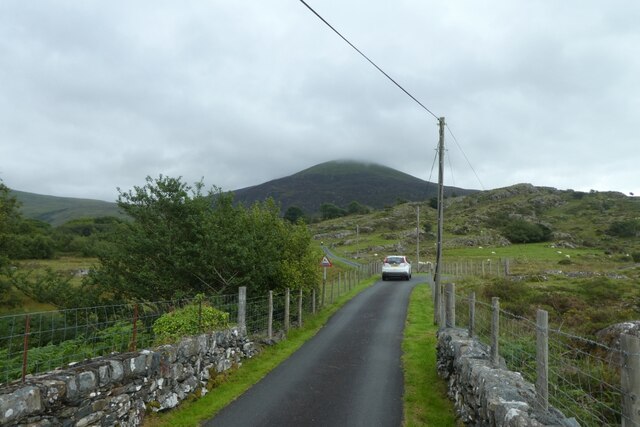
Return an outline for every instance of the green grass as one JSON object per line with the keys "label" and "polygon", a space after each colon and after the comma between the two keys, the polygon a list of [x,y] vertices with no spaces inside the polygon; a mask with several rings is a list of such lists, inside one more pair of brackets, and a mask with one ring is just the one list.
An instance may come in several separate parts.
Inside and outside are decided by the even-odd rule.
{"label": "green grass", "polygon": [[149,415],[145,418],[144,427],[174,426],[196,426],[201,422],[212,417],[256,383],[301,347],[305,342],[311,338],[325,325],[329,318],[333,314],[357,294],[374,283],[377,277],[373,277],[364,281],[351,291],[337,299],[336,303],[323,309],[316,315],[305,320],[303,328],[297,329],[292,329],[285,340],[272,347],[266,347],[258,357],[244,362],[241,368],[219,375],[213,380],[217,385],[210,392],[200,399],[193,398],[182,403],[179,408],[166,413]]}
{"label": "green grass", "polygon": [[433,325],[433,309],[430,288],[427,284],[420,284],[413,290],[410,302],[402,347],[405,384],[404,407],[404,427],[431,426],[456,426],[456,420],[452,403],[447,396],[447,383],[438,376],[436,366],[436,339],[437,326]]}

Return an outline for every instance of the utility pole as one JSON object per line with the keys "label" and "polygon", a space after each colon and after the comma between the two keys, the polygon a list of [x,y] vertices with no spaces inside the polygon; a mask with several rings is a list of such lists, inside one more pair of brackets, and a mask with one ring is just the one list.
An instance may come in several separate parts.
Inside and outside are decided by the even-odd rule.
{"label": "utility pole", "polygon": [[360,260],[359,259],[359,227],[357,223],[356,225],[356,259]]}
{"label": "utility pole", "polygon": [[441,278],[442,239],[444,210],[443,208],[444,196],[443,191],[444,147],[444,137],[445,117],[438,118],[439,126],[439,143],[438,147],[439,155],[438,195],[438,206],[437,221],[438,225],[437,234],[436,263],[434,277],[435,286],[434,307],[434,323],[444,327],[441,316],[442,299],[440,282]]}
{"label": "utility pole", "polygon": [[420,231],[420,207],[418,204],[417,209],[417,221],[416,228],[417,232],[416,235],[417,239],[416,244],[417,242],[416,252],[416,256],[417,272],[421,271],[420,270],[419,253],[419,247],[420,237],[419,239]]}

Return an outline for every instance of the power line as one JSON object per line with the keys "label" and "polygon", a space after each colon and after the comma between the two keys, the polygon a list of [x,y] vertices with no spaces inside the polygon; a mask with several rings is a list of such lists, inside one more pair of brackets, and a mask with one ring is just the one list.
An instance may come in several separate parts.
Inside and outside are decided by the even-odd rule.
{"label": "power line", "polygon": [[374,62],[361,51],[328,22],[317,12],[303,0],[299,0],[303,4],[325,24],[332,30],[364,58],[388,79],[393,83],[414,101],[435,118],[438,119],[440,118],[435,114],[398,83]]}
{"label": "power line", "polygon": [[481,181],[472,165],[466,155],[464,151],[458,142],[457,139],[453,133],[447,123],[445,125],[448,131],[458,148],[461,152],[467,163],[470,169],[471,169],[479,183],[482,190],[486,190],[485,189]]}
{"label": "power line", "polygon": [[[308,4],[303,0],[299,1],[304,5],[326,25],[373,66],[389,80],[394,84],[421,107],[439,121],[439,117],[428,108],[410,93],[402,86],[366,55],[361,51],[335,28],[325,19]],[[449,126],[445,124],[446,127],[456,144],[462,153],[468,165],[473,172],[481,187],[484,191],[484,187],[475,170],[471,164],[463,150]],[[434,160],[434,166],[435,164],[435,158]],[[433,165],[432,167],[432,173],[433,171]]]}

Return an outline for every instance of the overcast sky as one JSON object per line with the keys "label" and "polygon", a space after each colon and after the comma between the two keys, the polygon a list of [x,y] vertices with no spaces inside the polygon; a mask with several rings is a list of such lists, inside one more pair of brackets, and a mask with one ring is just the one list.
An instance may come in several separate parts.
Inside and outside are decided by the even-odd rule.
{"label": "overcast sky", "polygon": [[[437,120],[385,78],[297,0],[170,1],[4,0],[0,1],[0,179],[12,189],[50,195],[115,200],[118,187],[125,191],[161,174],[233,190],[283,177],[328,160],[351,159],[375,162],[427,180],[437,181],[437,171],[432,169],[438,137]],[[446,132],[446,184],[465,188],[490,189],[524,182],[563,189],[633,192],[640,196],[640,2],[588,0],[497,1],[365,0],[308,0],[312,7],[437,116],[444,116],[455,140]]]}

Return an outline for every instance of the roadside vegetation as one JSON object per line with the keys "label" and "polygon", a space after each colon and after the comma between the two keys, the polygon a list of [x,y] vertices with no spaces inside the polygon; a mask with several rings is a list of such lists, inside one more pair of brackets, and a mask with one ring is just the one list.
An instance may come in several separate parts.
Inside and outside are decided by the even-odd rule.
{"label": "roadside vegetation", "polygon": [[[377,210],[354,201],[344,207],[326,202],[321,217],[304,224],[305,213],[299,207],[280,207],[271,199],[248,207],[234,203],[233,196],[214,187],[206,190],[202,182],[190,186],[173,177],[148,178],[142,186],[120,192],[118,207],[125,217],[89,217],[55,225],[24,217],[8,188],[0,181],[0,314],[177,298],[191,298],[199,294],[218,295],[234,291],[239,286],[247,286],[249,295],[274,290],[319,287],[322,282],[318,263],[321,258],[320,241],[341,257],[365,263],[380,261],[388,254],[406,254],[414,263],[414,270],[426,270],[435,257],[436,208],[433,198],[416,203],[397,200]],[[484,301],[498,295],[502,308],[514,314],[532,318],[537,308],[548,310],[551,324],[591,339],[610,324],[640,319],[640,199],[617,193],[564,191],[522,184],[458,197],[452,195],[445,200],[444,263],[488,262],[494,265],[509,260],[509,276],[498,278],[473,275],[456,280],[459,292],[475,291]],[[293,338],[304,341],[315,332],[304,332],[321,320],[313,319],[301,331],[294,331],[281,350],[268,348],[265,361],[249,361],[269,369],[284,359]],[[432,363],[426,358],[433,349],[429,343],[431,329],[411,331],[414,343],[405,344],[406,355],[415,354],[419,363]],[[232,395],[259,377],[238,380],[244,385],[235,385],[231,378],[264,368],[253,367],[220,379],[219,390],[233,389]],[[428,414],[406,412],[407,425],[419,425]],[[410,313],[409,328],[421,323],[420,314]],[[412,381],[436,381],[411,374],[408,390]],[[420,402],[433,397],[416,394],[410,398]],[[50,358],[51,346],[42,349],[42,358]],[[413,298],[421,299],[425,290],[420,287]],[[270,352],[278,355],[269,363]],[[407,370],[412,362],[407,355]]]}
{"label": "roadside vegetation", "polygon": [[438,376],[436,361],[437,327],[433,322],[433,306],[429,284],[415,286],[410,300],[402,347],[405,389],[404,396],[404,427],[411,427],[429,426],[434,427],[448,427],[457,425],[452,403],[447,396],[447,386],[446,381]]}
{"label": "roadside vegetation", "polygon": [[303,223],[291,223],[281,218],[279,207],[271,200],[248,207],[234,204],[232,195],[214,187],[206,191],[202,182],[190,186],[175,178],[159,176],[156,180],[148,177],[144,185],[119,193],[118,206],[130,219],[102,218],[75,220],[54,228],[43,222],[25,218],[20,214],[18,202],[0,181],[0,313],[27,311],[34,307],[70,308],[137,301],[155,301],[159,299],[191,298],[200,293],[215,294],[234,293],[239,286],[246,286],[248,295],[285,289],[309,289],[320,284],[320,272],[317,265],[321,255],[319,247],[313,244],[308,229]]}

